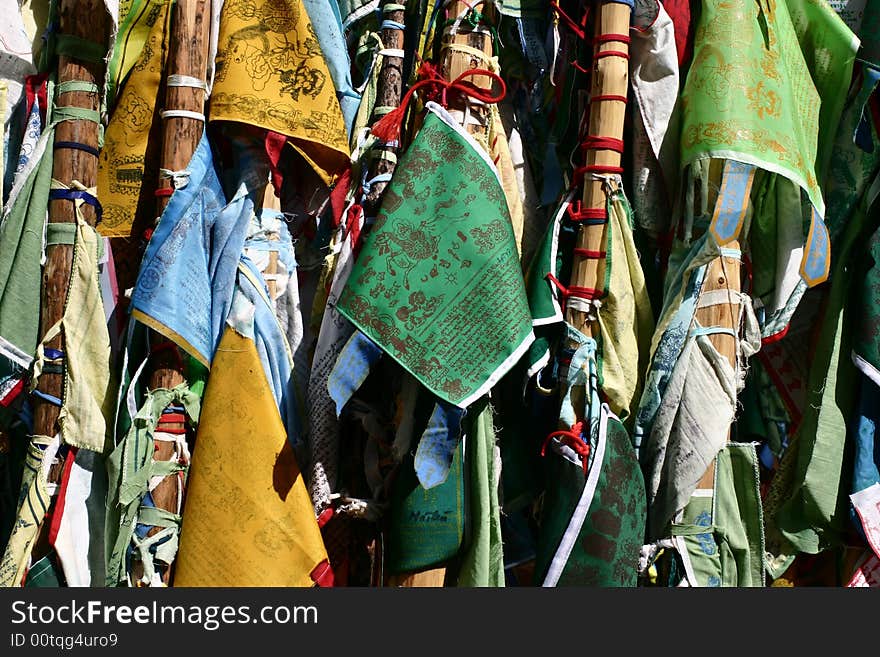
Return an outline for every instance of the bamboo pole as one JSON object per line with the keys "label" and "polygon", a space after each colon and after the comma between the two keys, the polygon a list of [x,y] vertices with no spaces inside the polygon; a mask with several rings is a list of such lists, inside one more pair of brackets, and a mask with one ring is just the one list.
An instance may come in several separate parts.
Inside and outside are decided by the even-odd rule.
{"label": "bamboo pole", "polygon": [[[72,267],[73,245],[51,244],[46,246],[46,259],[42,279],[40,333],[44,336],[63,316]],[[102,0],[61,0],[58,17],[60,32],[98,43],[107,43],[107,15]],[[97,185],[98,157],[85,151],[66,148],[55,151],[52,178],[68,186],[75,180],[89,188]],[[58,56],[57,83],[81,81],[103,86],[104,62],[90,63],[68,56]],[[60,123],[55,130],[55,142],[77,142],[98,149],[99,125],[89,120],[71,120]],[[52,436],[57,433],[60,407],[34,396],[34,434]],[[55,107],[76,107],[96,111],[100,110],[100,92],[70,91],[56,95]],[[73,200],[57,199],[49,202],[48,210],[50,223],[76,223],[75,205]],[[45,371],[39,377],[37,390],[58,398],[63,395],[63,374]],[[43,522],[32,553],[34,561],[50,553],[48,523]],[[64,456],[60,451],[48,473],[49,482],[59,482],[64,464]],[[81,214],[92,227],[96,225],[97,214],[90,204],[82,204]],[[47,343],[48,348],[64,350],[63,337],[59,335]]]}
{"label": "bamboo pole", "polygon": [[[597,39],[594,57],[587,135],[621,140],[623,133],[628,87],[628,59],[623,56],[601,56],[602,51],[628,53],[628,43],[622,41]],[[595,24],[596,35],[628,35],[631,10],[628,5],[616,2],[601,2]],[[605,258],[584,257],[575,253],[571,279],[572,286],[601,290],[605,277]],[[576,248],[594,252],[604,252],[607,242],[607,223],[598,225],[579,225]],[[605,183],[587,173],[584,177],[582,207],[586,209],[604,209],[606,205]],[[621,153],[607,148],[588,148],[585,155],[585,166],[620,167]],[[566,308],[566,321],[586,335],[596,337],[599,323],[590,319],[586,312],[572,308]]]}
{"label": "bamboo pole", "polygon": [[[211,17],[210,0],[176,0],[172,8],[171,31],[168,60],[168,75],[184,75],[204,80],[207,72],[207,51]],[[162,168],[174,171],[184,170],[195,152],[205,127],[204,122],[194,118],[173,116],[163,119],[163,133]],[[152,357],[152,371],[149,378],[149,389],[172,388],[186,381],[177,364],[182,357],[178,349],[157,351]],[[205,104],[205,92],[199,88],[167,86],[165,110],[181,110],[203,113]],[[177,513],[181,482],[176,476],[168,476],[153,489],[152,496],[156,507]],[[156,461],[173,459],[174,443],[156,440],[153,457]],[[156,567],[166,585],[171,585],[172,564],[156,563]],[[160,217],[169,200],[167,196],[158,196],[156,217]],[[165,337],[150,331],[150,345],[165,342]],[[133,567],[133,581],[140,581],[142,566],[137,562]],[[165,177],[161,187],[170,188],[173,182]],[[183,429],[185,425],[169,425],[169,429]],[[162,528],[152,528],[147,535],[156,534]]]}

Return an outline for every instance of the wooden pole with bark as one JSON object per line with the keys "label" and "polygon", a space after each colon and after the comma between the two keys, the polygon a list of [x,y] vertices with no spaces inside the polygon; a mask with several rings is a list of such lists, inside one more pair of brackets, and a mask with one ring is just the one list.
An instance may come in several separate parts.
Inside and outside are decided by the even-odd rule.
{"label": "wooden pole with bark", "polygon": [[[448,81],[454,80],[467,71],[473,69],[488,69],[494,48],[490,23],[494,20],[494,5],[485,4],[475,28],[468,20],[460,20],[456,30],[454,24],[446,27],[443,36],[445,46],[442,57],[441,70],[443,77]],[[488,131],[488,106],[462,94],[456,94],[450,101],[450,111],[462,113],[461,121],[465,129],[476,137],[485,137]],[[479,5],[466,2],[462,0],[454,0],[450,5],[448,20],[465,17]],[[484,75],[476,75],[466,80],[482,90],[490,90],[492,86],[492,79]],[[459,49],[455,46],[463,46],[483,53],[482,56]]]}
{"label": "wooden pole with bark", "polygon": [[[204,80],[207,72],[208,45],[211,16],[210,0],[176,0],[172,8],[171,29],[167,71],[168,76],[179,75]],[[181,171],[188,165],[201,139],[205,126],[204,121],[189,117],[172,115],[163,119],[163,143],[161,167],[170,171]],[[148,384],[151,391],[160,388],[171,389],[186,381],[179,365],[184,359],[177,347],[154,352],[151,356],[151,370]],[[206,91],[197,87],[168,85],[166,92],[165,111],[181,110],[200,114],[204,112]],[[176,513],[180,512],[179,501],[182,497],[181,482],[175,474],[164,478],[152,491],[153,503],[159,508]],[[175,448],[174,443],[166,441],[155,441],[153,458],[157,461],[173,459]],[[156,568],[166,586],[171,584],[172,565],[156,563]],[[168,202],[169,197],[160,195],[157,199],[157,222]],[[165,337],[150,331],[150,345],[167,342]],[[142,574],[142,565],[135,563],[132,581],[139,581]],[[164,176],[160,188],[172,188],[172,180]],[[185,429],[185,424],[168,424],[167,429]],[[153,535],[162,529],[154,526],[147,535]]]}
{"label": "wooden pole with bark", "polygon": [[[488,61],[493,55],[493,43],[491,30],[485,21],[492,21],[494,13],[492,5],[486,5],[476,29],[469,21],[461,20],[456,30],[454,25],[449,25],[443,33],[444,47],[441,68],[442,76],[448,81],[454,80],[467,70],[488,68]],[[475,102],[463,94],[458,94],[450,100],[450,110],[454,113],[460,113],[464,128],[475,137],[485,139],[488,129],[488,107],[484,104]],[[392,576],[388,577],[388,585],[402,587],[443,587],[448,569],[442,566],[423,571]],[[475,6],[460,0],[451,3],[447,20],[452,21],[459,17],[464,18]],[[469,78],[470,82],[484,90],[491,90],[492,78],[482,75]],[[463,46],[481,52],[482,56],[454,47]]]}
{"label": "wooden pole with bark", "polygon": [[[44,335],[62,318],[72,270],[73,244],[49,244],[46,248],[46,262],[43,270],[41,299],[40,334]],[[61,0],[58,17],[60,33],[106,45],[108,36],[108,16],[102,0]],[[62,147],[54,152],[52,178],[68,186],[77,181],[89,189],[97,185],[98,157],[87,151]],[[92,83],[101,89],[105,68],[104,62],[89,62],[61,54],[58,59],[57,84],[73,81]],[[55,128],[55,142],[75,142],[97,150],[99,146],[99,124],[88,120],[66,120]],[[34,396],[34,434],[52,436],[58,432],[59,406]],[[56,95],[54,101],[55,107],[74,107],[99,112],[101,91],[65,91]],[[76,224],[75,201],[66,199],[56,199],[49,202],[49,222]],[[63,395],[63,373],[58,371],[44,371],[39,378],[37,388],[41,393],[60,399]],[[48,542],[48,523],[44,522],[32,553],[34,561],[51,552]],[[47,475],[50,482],[59,482],[64,464],[64,455],[60,452]],[[80,210],[84,219],[92,226],[96,225],[97,215],[93,205],[84,202]],[[63,337],[59,335],[46,344],[47,348],[64,351]]]}
{"label": "wooden pole with bark", "polygon": [[[402,72],[404,59],[393,54],[384,54],[378,80],[376,106],[384,111],[377,112],[374,108],[373,121],[377,121],[388,111],[398,107],[401,101],[403,83]],[[404,31],[396,26],[403,25],[405,18],[405,10],[398,0],[382,0],[383,21],[388,23],[381,28],[381,37],[383,46],[386,51],[402,51],[404,47]],[[368,171],[368,181],[382,174],[392,175],[396,167],[396,157],[400,150],[399,145],[383,144],[374,149]],[[388,181],[381,181],[373,184],[363,203],[365,216],[376,216]]]}

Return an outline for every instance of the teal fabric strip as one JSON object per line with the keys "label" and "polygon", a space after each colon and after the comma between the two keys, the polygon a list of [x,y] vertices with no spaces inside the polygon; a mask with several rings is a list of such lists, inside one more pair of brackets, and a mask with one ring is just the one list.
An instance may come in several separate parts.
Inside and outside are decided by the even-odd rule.
{"label": "teal fabric strip", "polygon": [[86,120],[101,125],[100,113],[98,111],[72,106],[64,106],[62,107],[55,107],[53,113],[53,121],[58,122],[74,120]]}
{"label": "teal fabric strip", "polygon": [[77,92],[98,93],[100,90],[96,84],[91,82],[79,80],[69,80],[57,84],[55,88],[56,95],[71,92]]}
{"label": "teal fabric strip", "polygon": [[107,52],[107,47],[103,44],[99,43],[70,34],[56,34],[55,47],[56,54],[91,63],[102,63]]}
{"label": "teal fabric strip", "polygon": [[47,245],[71,245],[75,244],[75,239],[77,228],[76,223],[67,223],[51,222],[47,224]]}

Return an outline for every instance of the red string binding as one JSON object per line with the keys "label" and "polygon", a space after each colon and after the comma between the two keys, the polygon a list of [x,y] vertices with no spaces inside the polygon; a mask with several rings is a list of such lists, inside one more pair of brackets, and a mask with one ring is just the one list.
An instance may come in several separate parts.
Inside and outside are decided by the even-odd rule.
{"label": "red string binding", "polygon": [[596,219],[607,220],[607,208],[583,208],[580,198],[568,206],[567,211],[571,220],[576,222],[591,219]]}
{"label": "red string binding", "polygon": [[[465,95],[487,104],[499,103],[506,95],[506,86],[503,79],[495,73],[484,69],[468,69],[451,82],[444,79],[435,65],[426,61],[419,68],[419,80],[407,92],[398,107],[387,114],[373,126],[371,133],[386,143],[399,140],[402,125],[409,102],[416,91],[425,87],[431,87],[433,92],[428,94],[428,100],[434,100],[447,107],[447,98],[450,92]],[[500,94],[493,96],[481,90],[465,79],[478,76],[488,76],[500,86]]]}
{"label": "red string binding", "polygon": [[592,38],[594,43],[622,42],[622,43],[631,44],[631,38],[629,35],[617,34],[604,34],[600,35],[596,35]]}
{"label": "red string binding", "polygon": [[624,153],[624,144],[623,140],[610,137],[596,136],[587,136],[581,144],[582,150],[612,150],[619,153]]}
{"label": "red string binding", "polygon": [[161,425],[164,424],[181,424],[186,422],[186,418],[184,414],[180,413],[163,413],[159,418],[157,424]]}
{"label": "red string binding", "polygon": [[542,445],[541,451],[541,455],[545,457],[547,447],[550,441],[554,438],[559,438],[562,443],[570,447],[581,458],[583,470],[586,476],[588,468],[588,458],[590,451],[590,447],[582,437],[583,427],[583,421],[579,421],[572,425],[571,430],[561,430],[550,433],[545,439]]}
{"label": "red string binding", "polygon": [[576,255],[586,259],[598,259],[605,258],[608,252],[604,251],[597,251],[581,248],[574,248],[572,252]]}
{"label": "red string binding", "polygon": [[597,165],[593,165],[587,165],[575,168],[573,172],[574,183],[578,185],[583,181],[584,175],[588,173],[609,174],[623,174],[623,168],[619,166]]}
{"label": "red string binding", "polygon": [[579,286],[573,286],[565,287],[553,274],[549,273],[545,276],[551,283],[559,289],[560,293],[564,300],[571,298],[577,298],[589,300],[600,298],[602,294],[600,290]]}
{"label": "red string binding", "polygon": [[590,103],[601,101],[616,101],[625,103],[629,102],[627,96],[608,94],[603,95],[599,95],[591,96],[589,100]]}
{"label": "red string binding", "polygon": [[585,29],[589,13],[589,7],[587,7],[579,25],[565,13],[559,4],[555,0],[551,0],[550,7],[555,11],[570,30],[583,41],[586,37]]}
{"label": "red string binding", "polygon": [[629,60],[629,53],[622,51],[606,50],[608,51],[599,51],[594,54],[594,59],[600,59],[614,56]]}
{"label": "red string binding", "polygon": [[592,72],[590,70],[582,66],[577,60],[573,60],[572,62],[571,60],[571,65],[573,66],[582,73],[588,75]]}

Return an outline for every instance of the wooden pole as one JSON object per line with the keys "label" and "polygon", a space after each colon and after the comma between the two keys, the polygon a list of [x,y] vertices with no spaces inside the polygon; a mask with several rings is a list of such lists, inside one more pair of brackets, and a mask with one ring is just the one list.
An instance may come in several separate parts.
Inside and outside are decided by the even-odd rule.
{"label": "wooden pole", "polygon": [[[738,295],[741,289],[741,260],[734,257],[723,256],[713,259],[709,264],[700,295],[717,290],[728,290],[728,295],[734,297],[734,303],[719,304],[696,309],[695,319],[702,327],[725,327],[737,332],[739,325],[740,304]],[[732,367],[736,368],[737,338],[732,335],[723,333],[715,333],[708,336],[710,341],[720,354],[726,358]],[[714,159],[710,161],[709,178],[709,207],[713,208],[717,200],[717,190],[720,189],[724,160]],[[715,476],[715,464],[714,459],[697,486],[697,490],[714,490]],[[739,249],[739,242],[734,241],[725,246],[731,249]]]}
{"label": "wooden pole", "polygon": [[[468,21],[462,20],[455,31],[452,24],[444,29],[443,39],[445,48],[442,57],[441,73],[447,81],[452,81],[469,69],[488,69],[488,61],[493,55],[493,42],[488,21],[494,20],[494,4],[482,4],[482,17],[475,29]],[[450,99],[450,110],[462,112],[466,118],[468,114],[476,120],[463,123],[465,129],[472,135],[485,138],[488,131],[488,107],[461,94]],[[473,6],[479,6],[460,0],[454,0],[451,4],[447,17],[449,21],[466,16]],[[482,89],[487,90],[491,89],[492,81],[490,77],[481,75],[468,78],[469,82]],[[484,53],[482,57],[456,48],[456,46],[465,46]]]}
{"label": "wooden pole", "polygon": [[[589,106],[588,135],[592,137],[602,137],[622,140],[628,89],[628,57],[628,42],[604,39],[605,35],[628,35],[631,9],[628,5],[615,2],[601,2],[595,22],[596,41],[591,88],[591,102]],[[601,290],[605,277],[605,258],[585,257],[575,253],[571,279],[572,286]],[[607,223],[596,225],[579,225],[576,248],[594,252],[604,252],[607,244]],[[584,175],[582,207],[586,209],[604,209],[606,205],[605,181],[593,177],[589,171]],[[585,155],[585,166],[590,167],[620,167],[621,153],[611,148],[587,148]],[[566,321],[586,335],[596,337],[599,325],[585,311],[566,308]],[[622,55],[603,56],[602,52],[616,52]]]}
{"label": "wooden pole", "polygon": [[[385,55],[379,75],[377,93],[376,107],[393,109],[399,106],[402,95],[403,80],[402,76],[403,58],[392,55]],[[382,0],[383,20],[393,23],[381,29],[382,44],[386,50],[404,50],[404,32],[393,24],[404,24],[406,10],[397,8],[402,7],[401,0]],[[396,167],[396,157],[400,150],[399,146],[385,144],[374,151],[374,159],[369,163],[368,180],[382,174],[393,174]],[[365,216],[376,216],[387,182],[378,182],[373,184],[363,203]],[[385,112],[373,112],[373,123],[381,118]]]}
{"label": "wooden pole", "polygon": [[[62,318],[72,269],[73,245],[52,244],[47,246],[42,281],[40,333],[44,335]],[[102,44],[107,42],[107,14],[102,0],[61,0],[58,17],[59,32]],[[88,152],[63,147],[55,152],[52,177],[69,186],[75,179],[88,188],[97,185],[98,157]],[[71,56],[58,56],[57,84],[69,81],[80,81],[102,86],[105,67],[103,62],[85,62]],[[77,142],[98,150],[99,125],[86,119],[61,122],[55,129],[55,142]],[[52,436],[58,432],[60,407],[34,396],[34,434]],[[100,92],[69,91],[55,95],[55,107],[76,107],[96,111],[100,110]],[[49,222],[76,224],[75,205],[73,200],[58,199],[48,202]],[[46,371],[39,377],[37,390],[57,398],[63,395],[63,374]],[[32,553],[35,561],[50,552],[47,523],[43,523]],[[48,473],[49,482],[59,482],[64,464],[64,456],[60,452]],[[90,204],[82,204],[81,214],[91,226],[95,226],[97,217],[95,210]],[[63,340],[61,334],[47,343],[48,348],[64,350]]]}
{"label": "wooden pole", "polygon": [[[443,36],[445,48],[443,54],[441,69],[443,77],[450,82],[466,71],[472,69],[486,69],[488,60],[493,56],[493,43],[489,26],[481,20],[476,30],[470,23],[463,20],[454,32],[452,26],[447,27]],[[485,138],[488,131],[488,107],[482,104],[475,104],[463,95],[450,99],[450,109],[460,112],[464,127],[469,133],[479,138]],[[408,587],[444,587],[447,571],[446,566],[418,572],[389,576],[387,582],[389,586]],[[471,5],[461,0],[456,0],[450,4],[447,20],[463,17],[470,11]],[[487,91],[491,89],[492,80],[487,76],[475,76],[468,81]],[[483,58],[456,48],[455,45],[463,45],[483,53]],[[492,5],[486,5],[482,15],[485,20],[492,20],[493,10]],[[477,121],[464,121],[468,115],[472,116]]]}
{"label": "wooden pole", "polygon": [[[168,75],[182,75],[204,80],[207,72],[207,55],[211,15],[210,0],[176,0],[172,8],[171,31],[168,60]],[[204,121],[189,117],[169,116],[163,122],[162,168],[178,172],[186,167],[196,150],[205,128]],[[184,358],[178,348],[155,352],[152,356],[152,369],[149,379],[149,389],[172,388],[186,381],[177,363]],[[203,113],[205,105],[205,93],[203,89],[185,86],[167,86],[165,110],[180,110]],[[176,513],[180,512],[177,501],[181,498],[180,479],[172,475],[163,479],[151,492],[156,507]],[[175,445],[170,441],[155,441],[153,458],[157,461],[173,459]],[[170,585],[172,569],[171,564],[157,563],[156,568],[166,585]],[[169,200],[167,196],[159,196],[157,200],[157,222]],[[149,344],[154,345],[167,341],[165,337],[151,331]],[[143,569],[139,562],[133,566],[133,581],[140,581]],[[160,188],[170,188],[173,184],[169,178],[163,178]],[[184,429],[185,424],[168,425],[168,429]],[[153,535],[162,529],[157,527],[149,530],[148,535]]]}
{"label": "wooden pole", "polygon": [[[277,274],[279,253],[277,249],[269,251],[269,258],[267,266],[262,273],[270,277],[266,282],[269,293],[269,297],[274,307],[277,290],[277,282],[274,277]],[[271,184],[267,184],[264,190],[262,205],[263,208],[271,209],[281,212],[281,207],[280,199],[275,193],[274,188]],[[279,241],[280,237],[276,235],[269,237],[269,241]]]}

